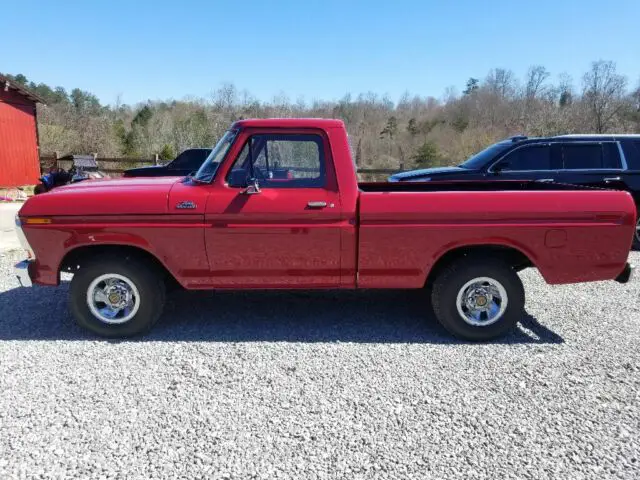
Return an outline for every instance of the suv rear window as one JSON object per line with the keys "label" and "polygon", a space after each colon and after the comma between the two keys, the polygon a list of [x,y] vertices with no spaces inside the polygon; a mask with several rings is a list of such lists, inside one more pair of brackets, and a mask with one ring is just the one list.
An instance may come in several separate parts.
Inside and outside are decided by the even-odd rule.
{"label": "suv rear window", "polygon": [[622,147],[627,163],[629,169],[636,170],[640,170],[640,140],[629,140],[623,139],[621,142]]}
{"label": "suv rear window", "polygon": [[610,142],[602,144],[603,152],[603,168],[618,169],[622,168],[619,149],[617,143]]}
{"label": "suv rear window", "polygon": [[608,142],[606,143],[580,144],[564,144],[562,147],[563,169],[601,169],[606,168],[617,169],[621,168],[619,154],[616,143]]}

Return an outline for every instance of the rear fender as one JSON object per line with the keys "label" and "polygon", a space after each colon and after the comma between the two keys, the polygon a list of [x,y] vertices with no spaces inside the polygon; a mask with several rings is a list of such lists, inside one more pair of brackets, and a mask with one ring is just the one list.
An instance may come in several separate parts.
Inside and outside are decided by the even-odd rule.
{"label": "rear fender", "polygon": [[448,256],[453,256],[457,252],[461,253],[477,251],[477,255],[505,255],[509,252],[516,252],[526,259],[534,267],[538,269],[545,280],[544,268],[541,270],[539,266],[539,260],[534,252],[525,246],[508,238],[498,238],[494,237],[486,239],[477,239],[460,242],[452,242],[441,247],[434,255],[430,264],[425,272],[425,276],[423,280],[426,283],[430,276],[434,273],[434,269]]}

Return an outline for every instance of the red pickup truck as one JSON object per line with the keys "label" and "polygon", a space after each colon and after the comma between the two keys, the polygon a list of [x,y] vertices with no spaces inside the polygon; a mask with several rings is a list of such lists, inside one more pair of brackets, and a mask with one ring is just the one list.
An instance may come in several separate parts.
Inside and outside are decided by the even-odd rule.
{"label": "red pickup truck", "polygon": [[536,182],[359,183],[343,122],[326,119],[239,120],[230,127],[194,177],[174,178],[88,180],[28,199],[17,216],[18,231],[29,258],[15,267],[20,283],[59,286],[61,272],[71,272],[70,309],[80,325],[98,334],[117,337],[137,334],[150,329],[162,313],[167,285],[177,284],[188,289],[424,289],[425,311],[430,303],[438,320],[454,335],[471,340],[489,339],[505,333],[521,319],[525,298],[518,270],[535,266],[549,284],[607,280],[628,281],[633,269],[627,262],[635,227],[636,208],[629,193]]}

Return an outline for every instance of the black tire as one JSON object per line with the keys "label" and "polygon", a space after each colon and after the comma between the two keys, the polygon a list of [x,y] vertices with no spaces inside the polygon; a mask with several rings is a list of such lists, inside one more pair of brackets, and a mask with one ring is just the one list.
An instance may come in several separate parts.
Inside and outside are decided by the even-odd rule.
{"label": "black tire", "polygon": [[634,250],[640,250],[640,216],[637,220],[636,228],[633,239],[632,248]]}
{"label": "black tire", "polygon": [[[474,341],[482,341],[500,337],[512,329],[522,317],[524,310],[525,295],[522,283],[515,271],[507,264],[499,259],[483,259],[467,257],[453,262],[442,270],[434,280],[431,298],[433,308],[436,318],[450,333],[459,338]],[[459,293],[466,283],[481,276],[496,280],[506,291],[507,300],[504,312],[495,322],[487,325],[472,325],[459,313],[457,305]]]}
{"label": "black tire", "polygon": [[[163,311],[165,300],[165,290],[164,277],[154,265],[134,257],[120,257],[112,255],[104,255],[96,258],[82,267],[73,277],[70,287],[70,309],[78,324],[82,327],[98,335],[112,338],[127,337],[147,332],[157,321]],[[116,274],[127,278],[138,289],[140,300],[138,310],[131,319],[123,323],[112,324],[102,321],[92,313],[87,301],[87,292],[92,282],[99,277],[106,274]]]}

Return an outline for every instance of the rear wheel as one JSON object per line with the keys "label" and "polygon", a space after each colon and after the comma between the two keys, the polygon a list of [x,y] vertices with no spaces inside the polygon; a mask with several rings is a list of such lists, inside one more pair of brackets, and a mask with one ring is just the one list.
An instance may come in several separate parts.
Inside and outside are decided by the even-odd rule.
{"label": "rear wheel", "polygon": [[165,288],[163,278],[155,268],[147,263],[135,258],[123,258],[109,255],[97,258],[82,268],[74,275],[70,288],[70,309],[79,325],[99,335],[109,337],[126,337],[146,332],[155,324],[163,310],[165,298]]}
{"label": "rear wheel", "polygon": [[513,328],[521,317],[524,309],[524,290],[521,280],[513,269],[507,264],[499,260],[494,261],[474,258],[462,258],[445,267],[434,281],[431,297],[434,312],[439,322],[450,332],[456,336],[468,340],[487,340],[501,336]]}

